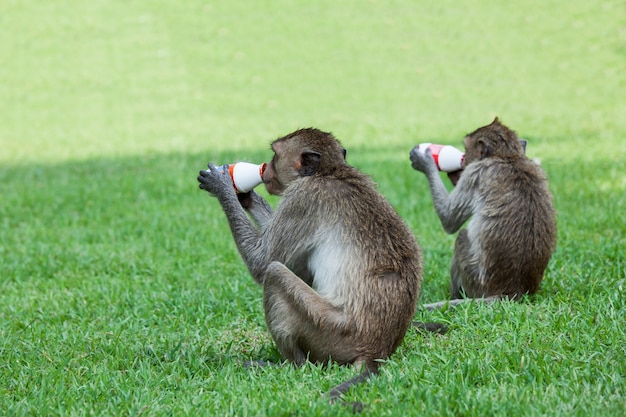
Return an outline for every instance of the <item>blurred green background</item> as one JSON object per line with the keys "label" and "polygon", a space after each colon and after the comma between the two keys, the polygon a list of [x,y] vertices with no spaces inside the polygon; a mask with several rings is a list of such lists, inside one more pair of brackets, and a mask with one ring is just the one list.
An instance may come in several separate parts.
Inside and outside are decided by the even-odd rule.
{"label": "blurred green background", "polygon": [[626,131],[625,78],[626,33],[624,4],[618,1],[567,2],[562,0],[507,2],[477,0],[425,2],[397,1],[260,1],[63,1],[44,0],[27,2],[8,0],[0,5],[0,157],[3,163],[58,160],[137,153],[241,148],[255,150],[265,147],[270,140],[301,127],[315,126],[334,132],[349,149],[362,146],[410,148],[416,141],[451,141],[458,144],[463,134],[491,121],[496,115],[525,137],[545,139],[548,143],[531,143],[529,153],[562,158],[593,155],[592,146],[609,159],[625,154],[621,139]]}

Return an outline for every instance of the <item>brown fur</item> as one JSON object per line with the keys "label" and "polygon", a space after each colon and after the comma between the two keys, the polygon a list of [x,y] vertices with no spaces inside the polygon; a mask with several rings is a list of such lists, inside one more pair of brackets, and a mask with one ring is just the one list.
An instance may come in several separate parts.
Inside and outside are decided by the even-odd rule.
{"label": "brown fur", "polygon": [[[411,232],[368,177],[346,163],[345,151],[332,135],[316,129],[301,129],[273,142],[274,157],[267,165],[263,179],[268,191],[283,197],[274,212],[256,192],[240,198],[240,204],[231,188],[216,184],[220,178],[212,173],[200,176],[201,187],[215,194],[223,206],[239,250],[254,279],[263,286],[265,315],[268,328],[282,355],[291,362],[299,365],[308,360],[322,364],[331,360],[341,364],[353,364],[365,370],[363,374],[331,391],[331,399],[337,398],[353,385],[366,379],[379,368],[377,360],[388,358],[400,344],[411,322],[419,295],[422,272],[421,251]],[[258,228],[247,218],[242,205],[257,223]]]}
{"label": "brown fur", "polygon": [[[506,127],[496,118],[491,124],[480,128],[468,135],[464,141],[466,149],[464,170],[456,187],[448,194],[434,165],[415,150],[410,153],[414,168],[427,174],[435,207],[446,233],[455,233],[471,217],[466,229],[460,231],[457,238],[451,266],[451,295],[453,299],[461,299],[462,293],[471,298],[486,297],[488,302],[503,297],[517,299],[523,295],[535,293],[538,289],[549,260],[556,246],[556,225],[555,214],[546,176],[540,166],[525,156],[524,149],[515,132]],[[425,307],[436,308],[446,303],[436,303]]]}

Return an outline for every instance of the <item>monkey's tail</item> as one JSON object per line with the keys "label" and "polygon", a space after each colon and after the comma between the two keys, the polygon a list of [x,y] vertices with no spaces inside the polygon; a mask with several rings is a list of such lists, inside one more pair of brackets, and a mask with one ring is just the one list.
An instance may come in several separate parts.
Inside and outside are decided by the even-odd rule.
{"label": "monkey's tail", "polygon": [[438,334],[444,334],[448,332],[448,327],[442,323],[432,322],[422,322],[414,321],[412,326],[421,331],[426,331]]}
{"label": "monkey's tail", "polygon": [[373,376],[377,375],[379,372],[379,364],[375,362],[366,367],[361,373],[345,382],[334,387],[328,393],[330,403],[333,404],[340,401],[347,405],[351,406],[354,412],[360,412],[364,409],[364,404],[360,402],[348,403],[343,400],[343,395],[349,391],[352,387],[368,381]]}

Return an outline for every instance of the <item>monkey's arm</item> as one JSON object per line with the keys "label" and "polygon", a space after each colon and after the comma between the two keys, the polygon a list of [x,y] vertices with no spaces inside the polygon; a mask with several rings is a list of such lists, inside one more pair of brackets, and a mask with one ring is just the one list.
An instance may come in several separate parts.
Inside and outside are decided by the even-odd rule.
{"label": "monkey's arm", "polygon": [[450,234],[455,233],[465,222],[472,215],[471,195],[468,195],[467,188],[462,186],[464,177],[469,175],[464,175],[453,190],[449,195],[429,149],[423,155],[416,146],[410,153],[413,168],[424,173],[427,176],[435,209],[439,217],[445,231]]}
{"label": "monkey's arm", "polygon": [[261,196],[254,191],[250,191],[252,192],[237,194],[238,199],[242,206],[252,217],[259,226],[263,228],[269,221],[272,215],[272,209],[268,202]]}
{"label": "monkey's arm", "polygon": [[262,284],[263,280],[263,276],[268,263],[268,251],[264,249],[267,246],[262,244],[260,231],[256,228],[254,224],[247,215],[237,197],[230,178],[228,174],[220,172],[211,164],[209,164],[209,169],[204,171],[200,171],[198,178],[200,188],[205,190],[217,197],[221,205],[229,223],[233,237],[238,249],[252,276],[258,283]]}
{"label": "monkey's arm", "polygon": [[436,173],[427,175],[435,209],[446,233],[451,234],[457,232],[466,221],[470,218],[474,211],[472,187],[467,185],[463,176],[449,195],[438,172],[434,172]]}

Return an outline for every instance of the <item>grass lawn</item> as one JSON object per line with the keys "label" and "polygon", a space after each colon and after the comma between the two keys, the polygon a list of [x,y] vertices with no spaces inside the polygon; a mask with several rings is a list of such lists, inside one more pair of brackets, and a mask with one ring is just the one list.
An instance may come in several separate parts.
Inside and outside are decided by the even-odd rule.
{"label": "grass lawn", "polygon": [[428,2],[400,1],[198,1],[7,1],[0,4],[0,415],[208,415],[212,416],[349,415],[350,409],[327,405],[321,394],[355,374],[348,366],[245,369],[245,360],[281,360],[265,328],[260,293],[238,255],[218,203],[197,189],[196,174],[207,162],[264,161],[270,156],[269,141],[301,127],[313,126],[334,132],[348,150],[348,161],[370,175],[418,237],[424,253],[425,271],[421,303],[447,298],[448,267],[455,238],[444,233],[434,211],[424,175],[412,170],[407,155],[414,144],[426,141],[461,145],[462,136],[497,117],[529,141],[527,154],[540,160],[548,175],[558,214],[558,245],[539,293],[518,303],[462,306],[454,310],[416,314],[416,319],[446,322],[451,330],[445,337],[410,332],[377,378],[349,392],[347,399],[366,403],[364,415],[495,416],[622,416],[626,408],[626,144],[626,10],[621,1],[532,0],[508,3],[473,0]]}

